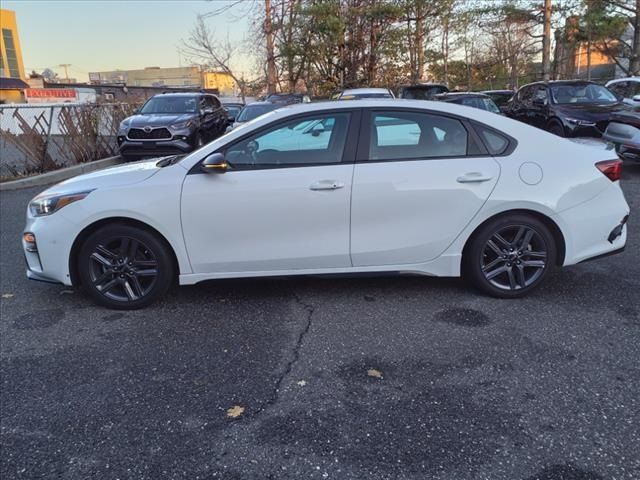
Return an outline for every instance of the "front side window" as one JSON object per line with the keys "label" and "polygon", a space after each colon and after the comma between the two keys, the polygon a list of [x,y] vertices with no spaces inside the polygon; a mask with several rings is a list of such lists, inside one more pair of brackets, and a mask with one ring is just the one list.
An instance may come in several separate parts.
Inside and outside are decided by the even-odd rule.
{"label": "front side window", "polygon": [[476,97],[468,97],[462,99],[460,103],[465,106],[468,106],[488,111],[495,113],[500,113],[500,111],[492,99],[488,98]]}
{"label": "front side window", "polygon": [[292,120],[260,134],[251,136],[233,145],[225,151],[225,157],[231,168],[244,169],[256,167],[277,167],[331,164],[341,163],[350,119],[350,113],[336,113]]}
{"label": "front side window", "polygon": [[607,87],[616,95],[618,95],[622,97],[627,97],[628,95],[627,94],[628,82],[617,82]]}
{"label": "front side window", "polygon": [[467,155],[468,135],[467,131],[461,122],[455,119],[432,114],[412,112],[395,112],[381,113],[376,112],[372,116],[370,128],[370,139],[369,160],[397,160],[442,157],[458,157]]}

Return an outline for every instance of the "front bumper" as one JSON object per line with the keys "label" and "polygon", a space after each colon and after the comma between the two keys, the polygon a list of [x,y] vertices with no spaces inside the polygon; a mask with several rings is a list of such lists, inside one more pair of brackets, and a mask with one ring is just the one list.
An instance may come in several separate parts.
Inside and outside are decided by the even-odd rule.
{"label": "front bumper", "polygon": [[616,122],[611,122],[603,135],[603,139],[615,146],[615,150],[622,159],[636,161],[640,161],[640,129],[632,125]]}
{"label": "front bumper", "polygon": [[196,133],[188,129],[184,130],[172,131],[172,137],[167,139],[145,140],[135,140],[128,138],[127,131],[123,130],[119,131],[117,138],[120,154],[125,157],[138,157],[136,158],[163,156],[188,153],[194,150],[194,142]]}

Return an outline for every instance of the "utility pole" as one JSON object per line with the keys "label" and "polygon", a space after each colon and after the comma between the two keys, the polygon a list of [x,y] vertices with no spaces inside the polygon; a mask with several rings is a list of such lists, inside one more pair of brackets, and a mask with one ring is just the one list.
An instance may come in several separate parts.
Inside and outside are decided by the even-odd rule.
{"label": "utility pole", "polygon": [[72,64],[61,64],[58,66],[64,68],[65,74],[65,79],[67,83],[69,82],[68,69],[71,65]]}
{"label": "utility pole", "polygon": [[271,0],[265,0],[265,12],[264,31],[266,39],[267,59],[267,93],[275,93],[276,89],[276,74],[274,50],[273,30],[272,23]]}
{"label": "utility pole", "polygon": [[551,63],[551,24],[551,12],[552,14],[551,0],[544,0],[544,19],[543,42],[542,76],[544,81],[550,81]]}

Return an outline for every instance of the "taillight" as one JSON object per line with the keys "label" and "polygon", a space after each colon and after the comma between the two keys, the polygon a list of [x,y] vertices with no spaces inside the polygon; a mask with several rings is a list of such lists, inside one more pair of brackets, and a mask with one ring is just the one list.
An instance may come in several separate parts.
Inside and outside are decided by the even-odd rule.
{"label": "taillight", "polygon": [[608,160],[599,162],[594,165],[607,177],[612,181],[617,181],[621,179],[623,162],[617,158],[613,160]]}

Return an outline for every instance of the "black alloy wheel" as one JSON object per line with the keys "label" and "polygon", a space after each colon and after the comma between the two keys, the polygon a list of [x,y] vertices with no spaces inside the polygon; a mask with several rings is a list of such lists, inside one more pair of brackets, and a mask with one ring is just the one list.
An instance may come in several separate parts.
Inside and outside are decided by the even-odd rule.
{"label": "black alloy wheel", "polygon": [[515,213],[493,219],[479,229],[474,235],[465,251],[463,262],[464,275],[477,287],[494,296],[504,298],[513,298],[523,296],[538,286],[556,262],[557,249],[553,235],[543,222],[532,216]]}
{"label": "black alloy wheel", "polygon": [[165,243],[150,232],[140,228],[126,225],[105,226],[91,234],[82,247],[78,267],[83,288],[99,303],[110,308],[129,309],[140,308],[149,304],[166,292],[174,277],[174,269],[172,259]]}

